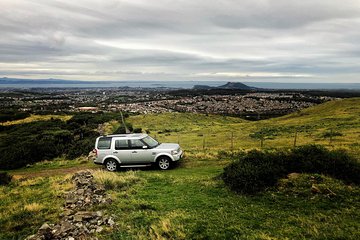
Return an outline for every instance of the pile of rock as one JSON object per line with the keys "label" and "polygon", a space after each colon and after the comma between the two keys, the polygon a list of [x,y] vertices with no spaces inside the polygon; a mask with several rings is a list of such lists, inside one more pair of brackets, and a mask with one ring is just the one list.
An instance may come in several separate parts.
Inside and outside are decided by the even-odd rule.
{"label": "pile of rock", "polygon": [[59,223],[55,224],[50,224],[44,223],[40,228],[36,234],[28,237],[27,240],[63,239],[71,240],[78,239],[98,239],[92,234],[102,232],[106,228],[112,228],[115,224],[113,217],[109,217],[102,211],[87,211],[93,206],[100,204],[111,204],[111,199],[107,197],[104,188],[95,183],[93,176],[90,171],[82,171],[73,175],[72,180],[75,184],[75,189],[67,193],[65,197],[66,199],[63,213],[61,213],[61,219]]}

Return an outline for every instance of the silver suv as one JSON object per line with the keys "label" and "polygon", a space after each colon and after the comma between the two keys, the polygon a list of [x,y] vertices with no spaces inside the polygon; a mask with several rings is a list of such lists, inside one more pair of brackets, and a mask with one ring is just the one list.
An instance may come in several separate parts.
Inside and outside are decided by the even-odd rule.
{"label": "silver suv", "polygon": [[100,136],[96,140],[94,152],[96,153],[96,157],[94,161],[95,164],[100,164],[104,165],[108,171],[115,171],[121,167],[149,166],[155,164],[162,170],[166,170],[170,168],[173,163],[181,159],[183,155],[183,152],[178,144],[172,143],[160,143],[146,134],[121,134],[117,135]]}

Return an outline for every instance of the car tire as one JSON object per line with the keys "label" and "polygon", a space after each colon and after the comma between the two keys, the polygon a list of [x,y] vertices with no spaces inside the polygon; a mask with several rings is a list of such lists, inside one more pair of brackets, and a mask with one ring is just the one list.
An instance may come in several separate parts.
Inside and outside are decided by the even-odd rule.
{"label": "car tire", "polygon": [[114,159],[109,159],[105,161],[105,164],[104,164],[107,171],[114,172],[118,170],[119,166],[118,162]]}
{"label": "car tire", "polygon": [[160,156],[157,160],[157,167],[161,170],[167,170],[171,168],[172,162],[170,158],[166,156]]}

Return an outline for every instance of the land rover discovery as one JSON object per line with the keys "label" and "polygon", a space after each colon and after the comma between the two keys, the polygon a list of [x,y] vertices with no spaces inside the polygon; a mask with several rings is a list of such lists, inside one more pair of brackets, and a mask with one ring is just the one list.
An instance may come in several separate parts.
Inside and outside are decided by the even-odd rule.
{"label": "land rover discovery", "polygon": [[94,162],[96,164],[101,164],[105,166],[108,171],[115,171],[122,167],[134,167],[155,165],[162,170],[168,170],[174,163],[182,158],[183,152],[178,144],[172,143],[160,143],[148,135],[146,134],[119,134],[117,135],[113,135],[101,136],[96,139],[95,147],[94,151],[96,155]]}

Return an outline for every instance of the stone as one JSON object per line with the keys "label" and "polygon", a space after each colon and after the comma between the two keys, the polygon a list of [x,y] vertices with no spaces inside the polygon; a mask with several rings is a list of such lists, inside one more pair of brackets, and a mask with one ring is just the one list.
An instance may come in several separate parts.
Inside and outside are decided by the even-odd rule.
{"label": "stone", "polygon": [[84,218],[80,215],[75,215],[74,217],[74,221],[77,222],[81,222],[83,219]]}
{"label": "stone", "polygon": [[59,224],[61,224],[60,227],[60,232],[67,232],[73,229],[73,225],[68,222],[64,221],[63,221]]}
{"label": "stone", "polygon": [[103,212],[101,211],[97,211],[96,214],[98,217],[102,217],[103,216]]}
{"label": "stone", "polygon": [[45,223],[38,229],[41,231],[46,231],[50,229],[51,229],[49,225],[46,223]]}
{"label": "stone", "polygon": [[55,225],[44,223],[39,229],[37,234],[29,236],[25,239],[30,240],[62,239],[70,240],[79,239],[98,239],[91,234],[102,232],[104,229],[103,224],[107,224],[111,226],[115,225],[114,221],[106,216],[103,211],[92,212],[86,210],[97,204],[111,203],[113,201],[106,196],[105,189],[97,184],[96,183],[90,171],[76,172],[71,179],[75,185],[75,189],[66,193],[65,196],[65,202],[64,207],[60,209],[64,212],[60,213],[61,221]]}
{"label": "stone", "polygon": [[112,226],[116,223],[112,220],[111,216],[108,220],[108,224],[111,226]]}
{"label": "stone", "polygon": [[77,194],[82,195],[84,194],[85,190],[83,189],[78,189],[76,192]]}
{"label": "stone", "polygon": [[293,180],[299,178],[301,174],[299,173],[294,172],[287,175],[287,177],[288,179]]}

